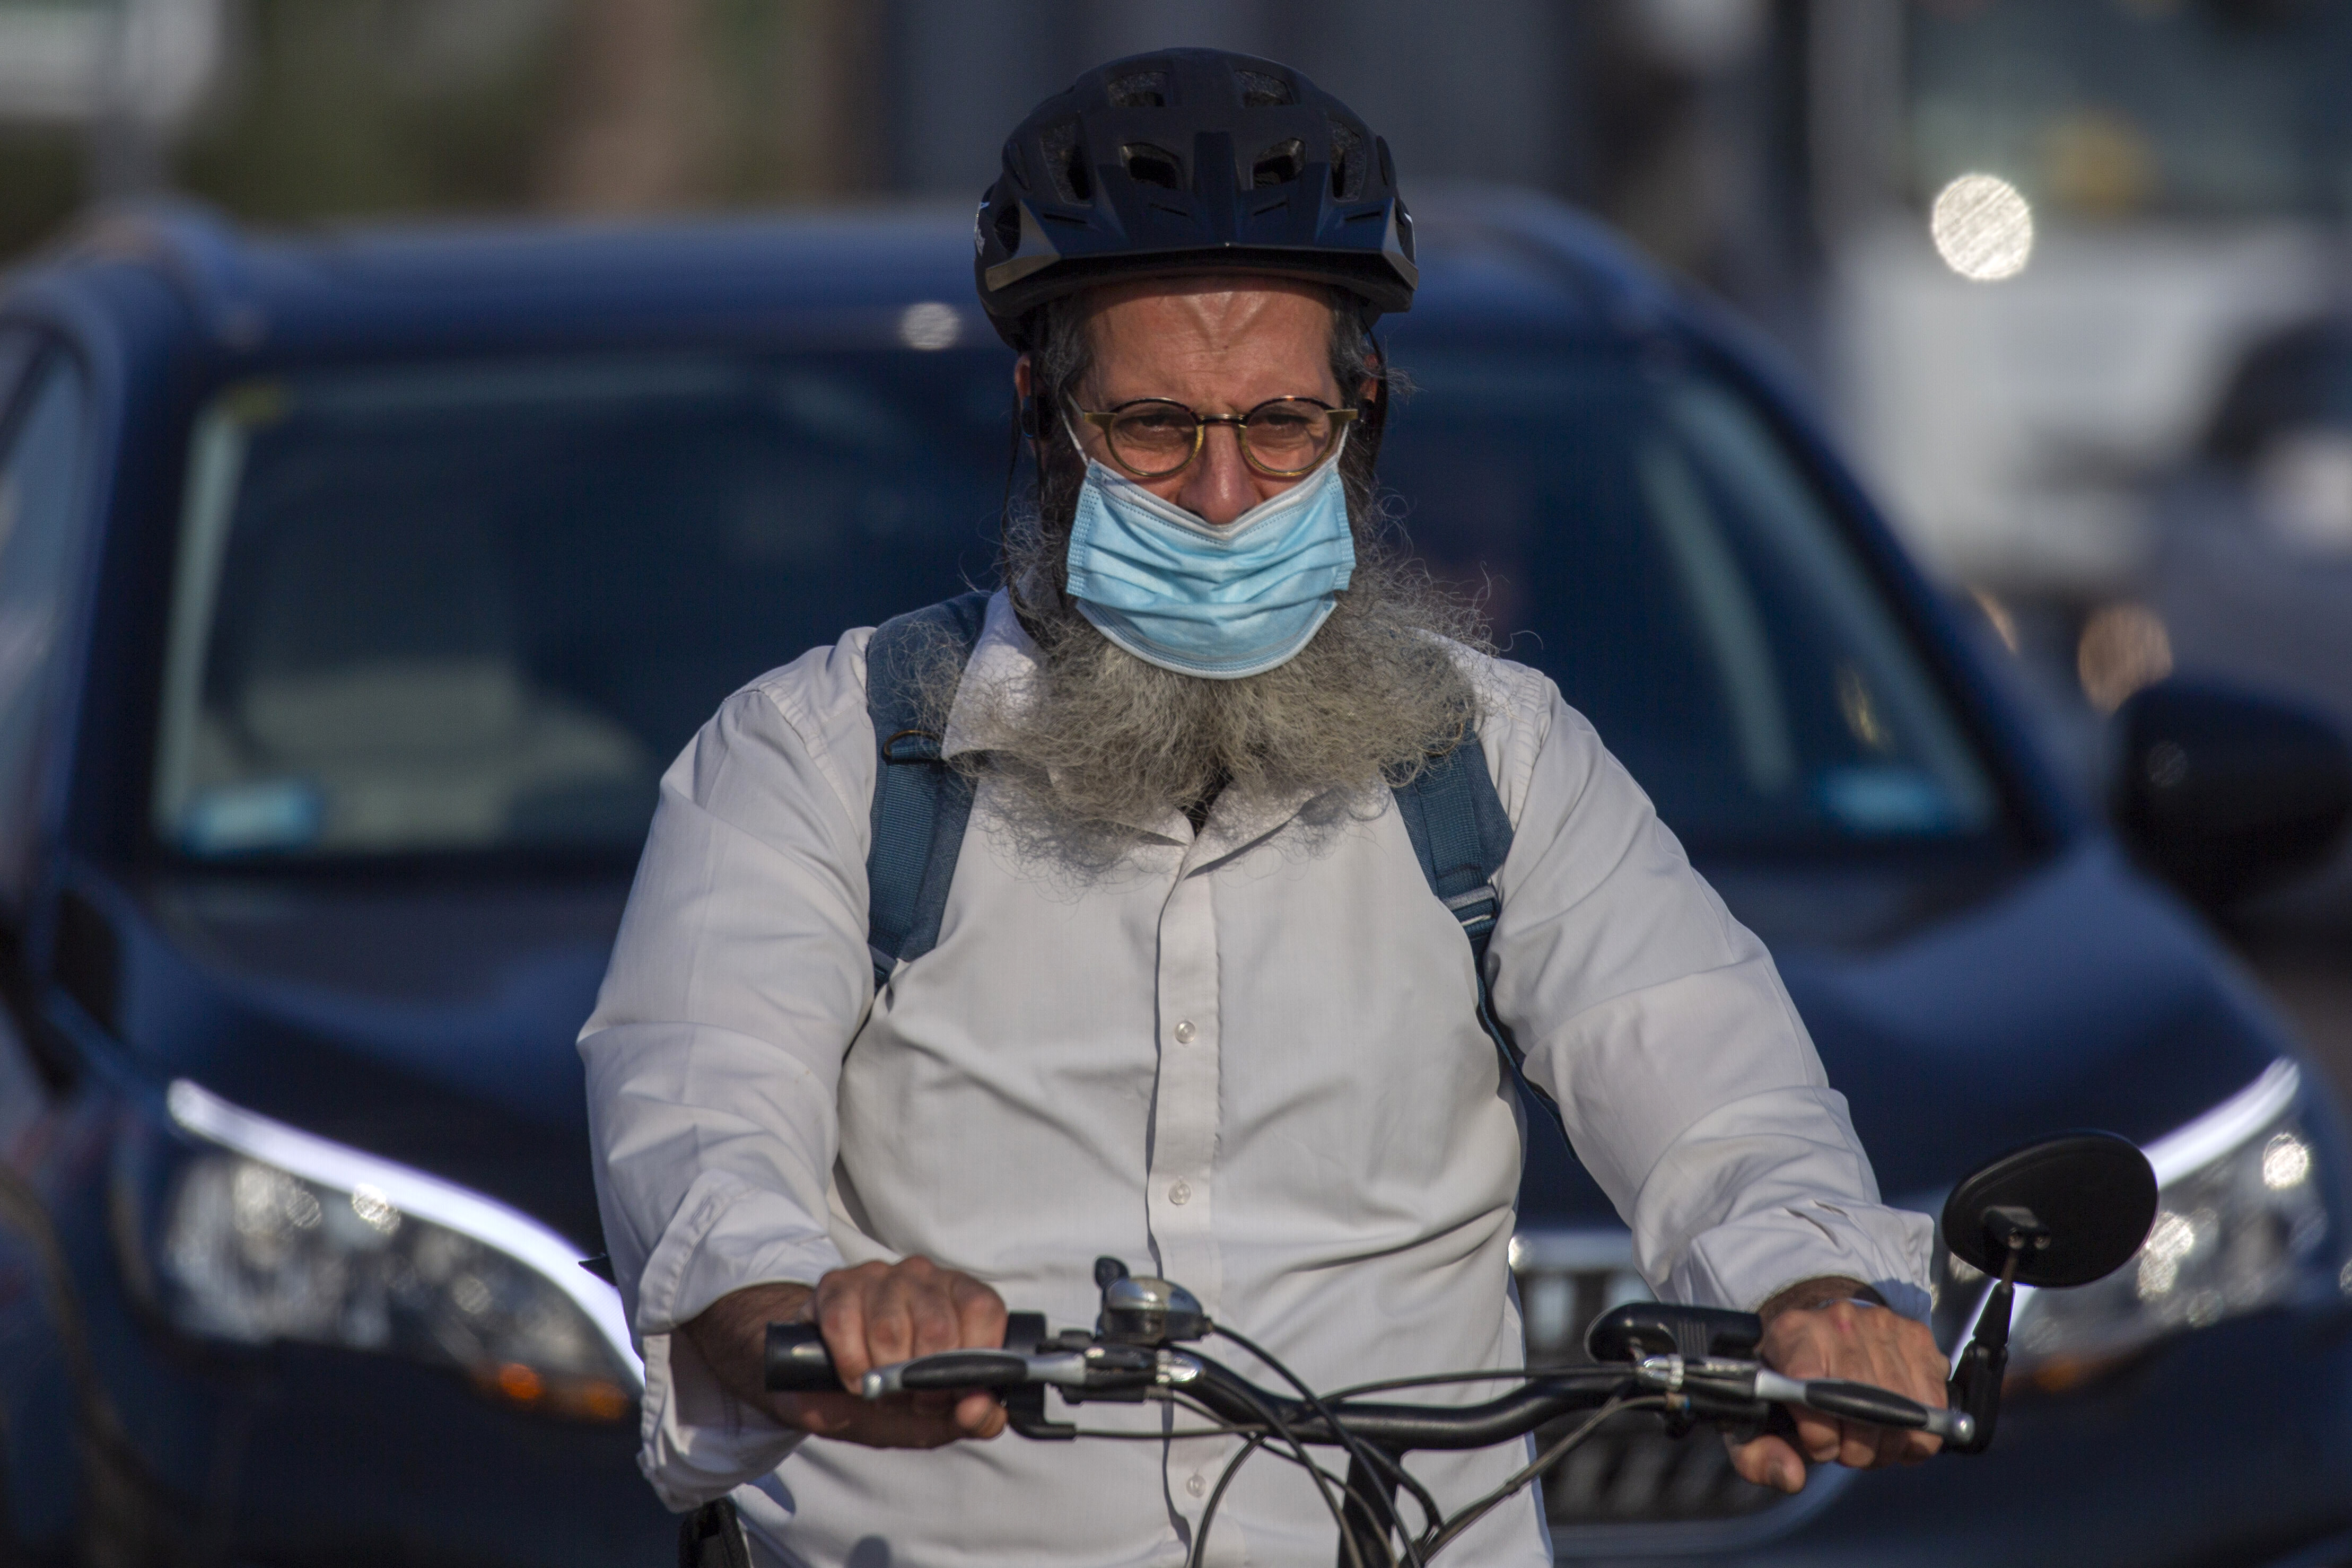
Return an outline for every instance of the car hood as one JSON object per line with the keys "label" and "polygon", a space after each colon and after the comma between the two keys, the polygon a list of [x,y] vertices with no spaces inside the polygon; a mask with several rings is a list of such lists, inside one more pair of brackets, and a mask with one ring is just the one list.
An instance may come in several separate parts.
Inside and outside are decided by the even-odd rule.
{"label": "car hood", "polygon": [[[600,1250],[576,1033],[591,1009],[627,890],[618,881],[551,887],[327,890],[211,882],[159,888],[136,900],[122,970],[121,1034],[167,1076],[185,1076],[252,1110],[472,1186],[534,1214],[589,1250]],[[1890,1198],[1932,1197],[1983,1157],[2055,1130],[2096,1125],[2145,1143],[2183,1124],[2245,1085],[2292,1046],[2284,1027],[2188,910],[2094,840],[2042,865],[1976,885],[1972,903],[1912,891],[1913,918],[1857,936],[1850,912],[1870,900],[1853,880],[1885,873],[1717,866],[1711,877],[1737,914],[1766,939]],[[1522,1212],[1538,1223],[1612,1222],[1614,1210],[1551,1140],[1533,1150]]]}
{"label": "car hood", "polygon": [[[1849,928],[1857,904],[1907,902],[1889,894],[1889,873],[1710,867],[1710,877],[1736,915],[1766,940],[1890,1201],[1936,1201],[1966,1170],[2005,1149],[2056,1131],[2095,1126],[2146,1143],[2188,1122],[2249,1083],[2293,1044],[2283,1024],[2185,906],[2131,870],[2105,840],[2090,839],[2048,862],[1993,879],[1951,872],[1894,876],[1929,914],[1858,939]],[[1554,1150],[1539,1167],[1532,1161],[1522,1212],[1555,1223],[1614,1222],[1614,1212],[1581,1171],[1563,1170]],[[1958,881],[1974,890],[1956,909],[1931,884]]]}
{"label": "car hood", "polygon": [[524,1209],[589,1251],[602,1250],[589,1160],[583,1076],[573,1040],[593,1006],[627,890],[624,880],[548,885],[341,888],[205,881],[161,886],[116,903],[121,939],[117,1030],[132,1051],[167,1077],[185,1077],[244,1107],[348,1145],[436,1173]]}

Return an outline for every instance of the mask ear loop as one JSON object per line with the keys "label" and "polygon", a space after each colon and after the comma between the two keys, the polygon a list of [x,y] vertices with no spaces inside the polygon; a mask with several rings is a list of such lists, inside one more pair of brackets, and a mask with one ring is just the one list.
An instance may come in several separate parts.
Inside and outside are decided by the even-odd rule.
{"label": "mask ear loop", "polygon": [[1008,455],[999,513],[999,575],[1006,580],[1006,586],[1010,587],[1010,538],[1012,527],[1011,502],[1020,461],[1024,437],[1034,419],[1029,411],[1030,399],[1016,392],[1015,418],[1008,431]]}
{"label": "mask ear loop", "polygon": [[[1008,458],[1000,510],[1000,574],[1012,596],[1015,614],[1029,626],[1019,587],[1011,580],[1010,561],[1011,504],[1024,448],[1029,451],[1038,486],[1042,489],[1045,457],[1043,426],[1035,392],[1024,396],[1016,391],[1015,416],[1008,430]],[[1074,449],[1080,449],[1074,430],[1070,435]],[[1033,638],[1038,633],[1031,626]]]}
{"label": "mask ear loop", "polygon": [[1371,349],[1377,371],[1374,376],[1375,394],[1369,406],[1355,423],[1361,433],[1362,443],[1367,448],[1368,465],[1376,476],[1378,460],[1391,400],[1390,364],[1385,347],[1370,329],[1367,329],[1366,339]]}
{"label": "mask ear loop", "polygon": [[[1006,545],[1012,525],[1011,505],[1024,440],[1034,444],[1038,435],[1038,421],[1034,392],[1022,393],[1016,384],[1014,417],[1008,434],[1008,455],[1005,476],[1000,507],[1000,560],[1009,559]],[[1024,330],[1020,334],[1024,342],[1032,336],[1025,329],[1035,319],[1034,315],[1024,321]]]}

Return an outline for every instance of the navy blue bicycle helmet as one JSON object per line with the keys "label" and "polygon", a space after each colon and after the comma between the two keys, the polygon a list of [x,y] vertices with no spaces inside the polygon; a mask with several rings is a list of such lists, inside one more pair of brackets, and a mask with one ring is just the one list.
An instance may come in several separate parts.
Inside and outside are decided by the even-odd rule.
{"label": "navy blue bicycle helmet", "polygon": [[1361,300],[1367,319],[1409,309],[1417,277],[1411,216],[1397,192],[1389,149],[1350,109],[1287,67],[1262,58],[1213,49],[1178,48],[1129,57],[1087,71],[1066,91],[1037,105],[1004,144],[1002,172],[982,201],[975,226],[975,275],[982,306],[1003,338],[1024,350],[1024,319],[1041,304],[1103,281],[1142,274],[1234,269],[1297,277],[1338,287]]}

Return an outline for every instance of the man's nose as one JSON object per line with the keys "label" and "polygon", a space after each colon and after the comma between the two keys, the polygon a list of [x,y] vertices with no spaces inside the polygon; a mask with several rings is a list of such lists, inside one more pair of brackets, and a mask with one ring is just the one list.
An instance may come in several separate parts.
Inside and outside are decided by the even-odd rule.
{"label": "man's nose", "polygon": [[1259,500],[1253,475],[1241,453],[1239,431],[1231,425],[1211,425],[1206,431],[1202,449],[1185,473],[1185,483],[1175,498],[1178,504],[1212,525],[1221,527],[1230,524]]}

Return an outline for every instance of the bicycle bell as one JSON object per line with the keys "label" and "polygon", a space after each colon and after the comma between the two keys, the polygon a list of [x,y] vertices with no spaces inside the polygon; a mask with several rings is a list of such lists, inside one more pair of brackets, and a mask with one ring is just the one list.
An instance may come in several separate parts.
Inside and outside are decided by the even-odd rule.
{"label": "bicycle bell", "polygon": [[1097,1259],[1095,1274],[1101,1290],[1101,1309],[1096,1331],[1101,1337],[1139,1343],[1157,1343],[1175,1340],[1196,1340],[1207,1336],[1212,1325],[1199,1301],[1189,1291],[1162,1278],[1129,1275],[1124,1264],[1114,1258]]}

